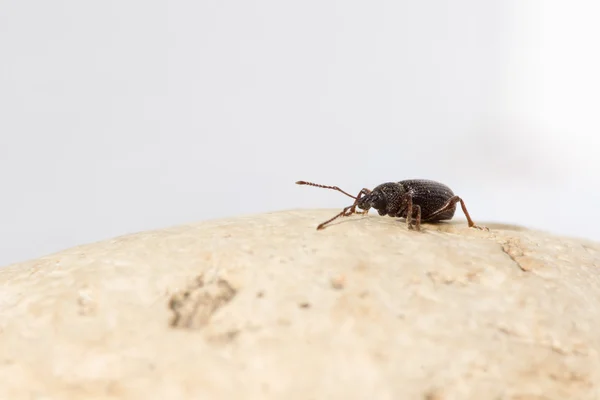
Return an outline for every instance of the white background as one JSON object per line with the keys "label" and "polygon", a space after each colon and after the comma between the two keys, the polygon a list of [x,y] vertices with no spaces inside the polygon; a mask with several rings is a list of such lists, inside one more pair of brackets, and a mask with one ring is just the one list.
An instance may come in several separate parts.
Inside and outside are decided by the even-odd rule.
{"label": "white background", "polygon": [[0,1],[0,266],[81,244],[143,230],[236,215],[293,208],[324,207],[342,208],[350,200],[338,193],[293,185],[299,179],[338,185],[352,193],[383,182],[425,177],[445,182],[463,197],[475,220],[516,223],[553,232],[600,240],[599,226],[600,59],[598,49],[600,4],[596,1],[356,1],[204,0],[200,1],[132,0],[89,2],[71,0]]}

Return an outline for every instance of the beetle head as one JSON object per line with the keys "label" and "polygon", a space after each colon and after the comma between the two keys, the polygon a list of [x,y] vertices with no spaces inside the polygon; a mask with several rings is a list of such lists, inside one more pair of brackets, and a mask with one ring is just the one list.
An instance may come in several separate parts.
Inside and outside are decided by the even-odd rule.
{"label": "beetle head", "polygon": [[371,208],[377,209],[375,210],[385,209],[386,205],[385,197],[381,191],[382,190],[374,190],[369,193],[363,196],[358,198],[355,203],[357,207],[363,210],[368,210]]}

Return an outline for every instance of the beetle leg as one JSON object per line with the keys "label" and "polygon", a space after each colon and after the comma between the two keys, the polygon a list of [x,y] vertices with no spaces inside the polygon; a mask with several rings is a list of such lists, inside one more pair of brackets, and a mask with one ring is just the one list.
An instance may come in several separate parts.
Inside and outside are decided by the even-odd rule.
{"label": "beetle leg", "polygon": [[363,196],[368,194],[372,191],[371,190],[367,188],[363,188],[358,194],[356,198],[357,200]]}
{"label": "beetle leg", "polygon": [[356,200],[353,206],[352,207],[352,213],[361,214],[359,215],[364,215],[368,214],[369,209],[361,211],[356,211],[356,205],[358,201],[361,197],[370,193],[372,191],[366,188],[363,188],[358,194],[356,197]]}
{"label": "beetle leg", "polygon": [[336,219],[343,216],[348,216],[352,214],[354,210],[352,210],[354,206],[350,206],[345,208],[339,213],[330,219],[318,225],[316,229],[319,230],[324,228],[324,226]]}
{"label": "beetle leg", "polygon": [[420,205],[414,205],[415,213],[416,211],[416,216],[415,221],[416,219],[415,226],[415,230],[419,231],[420,230],[421,216],[421,209]]}
{"label": "beetle leg", "polygon": [[404,201],[406,201],[406,205],[407,209],[406,214],[406,222],[410,230],[411,229],[412,223],[413,204],[412,199],[412,195],[410,194],[406,194],[405,197]]}
{"label": "beetle leg", "polygon": [[489,228],[483,226],[479,226],[474,223],[470,216],[468,212],[464,201],[460,197],[455,195],[446,202],[440,209],[436,211],[432,214],[428,216],[428,219],[431,219],[445,212],[454,207],[457,202],[460,202],[462,210],[468,222],[468,226],[476,229],[489,231]]}
{"label": "beetle leg", "polygon": [[350,216],[353,214],[367,214],[368,210],[361,211],[357,212],[356,210],[358,199],[360,199],[362,196],[370,193],[370,190],[364,187],[358,194],[355,199],[356,199],[353,205],[344,208],[340,213],[328,220],[324,222],[317,226],[317,230],[321,230],[329,223],[340,217]]}
{"label": "beetle leg", "polygon": [[[403,202],[406,202],[406,222],[409,229],[414,229],[418,231],[420,230],[421,216],[421,208],[419,205],[413,204],[411,193],[405,195]],[[417,215],[415,219],[415,223],[413,226],[412,218],[416,211]]]}

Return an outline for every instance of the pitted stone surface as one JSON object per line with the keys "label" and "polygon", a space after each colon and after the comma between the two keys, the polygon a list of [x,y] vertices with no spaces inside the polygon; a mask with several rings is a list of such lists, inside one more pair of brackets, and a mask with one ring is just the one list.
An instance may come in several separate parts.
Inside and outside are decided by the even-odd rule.
{"label": "pitted stone surface", "polygon": [[337,210],[293,210],[200,223],[135,234],[73,248],[35,260],[0,268],[0,397],[4,399],[159,399],[184,398],[243,399],[600,399],[600,244],[582,240],[560,237],[516,227],[488,224],[490,232],[468,229],[464,221],[437,225],[423,224],[424,232],[409,231],[403,222],[371,215],[346,218],[319,232],[315,227]]}

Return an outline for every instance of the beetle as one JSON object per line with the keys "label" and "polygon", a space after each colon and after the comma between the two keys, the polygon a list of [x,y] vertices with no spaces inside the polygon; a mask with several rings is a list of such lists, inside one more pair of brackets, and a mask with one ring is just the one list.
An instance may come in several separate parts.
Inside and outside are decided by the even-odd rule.
{"label": "beetle", "polygon": [[[340,217],[356,214],[366,215],[372,207],[382,216],[389,215],[390,217],[405,218],[409,229],[420,230],[421,222],[436,222],[452,219],[455,213],[457,203],[460,202],[462,210],[467,219],[468,226],[474,228],[482,230],[490,230],[486,227],[479,226],[474,223],[468,212],[464,200],[458,196],[446,185],[436,181],[424,179],[410,179],[397,182],[388,182],[378,185],[372,190],[364,188],[355,197],[336,186],[323,185],[305,181],[296,181],[297,185],[305,185],[336,190],[356,200],[352,205],[344,208],[339,214],[317,226],[317,230],[323,229],[329,223]],[[357,208],[364,210],[357,212]]]}

